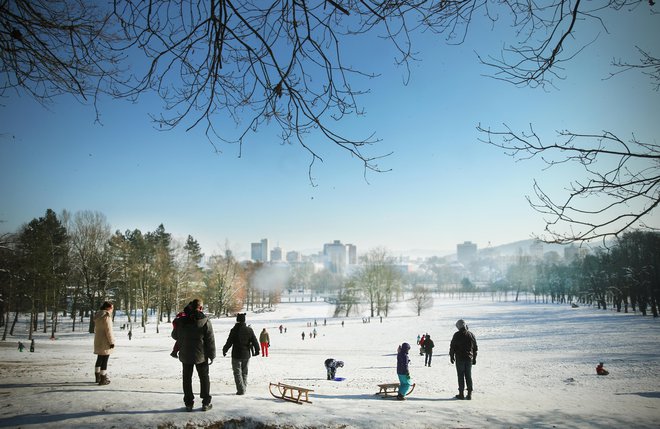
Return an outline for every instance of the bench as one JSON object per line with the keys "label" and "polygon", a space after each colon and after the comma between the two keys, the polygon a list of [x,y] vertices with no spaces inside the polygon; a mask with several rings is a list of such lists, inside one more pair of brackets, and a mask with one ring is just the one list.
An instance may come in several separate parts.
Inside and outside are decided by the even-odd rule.
{"label": "bench", "polygon": [[[309,392],[313,392],[314,390],[282,383],[273,383],[271,382],[269,386],[269,390],[272,396],[283,400],[300,404],[304,402],[308,403],[312,403],[309,399]],[[277,393],[273,391],[274,386],[277,390]]]}
{"label": "bench", "polygon": [[[400,383],[385,383],[383,384],[378,384],[379,390],[380,391],[375,394],[378,395],[382,394],[386,397],[392,395],[398,395],[399,391]],[[407,396],[415,389],[415,384],[412,384],[410,389],[405,396]]]}

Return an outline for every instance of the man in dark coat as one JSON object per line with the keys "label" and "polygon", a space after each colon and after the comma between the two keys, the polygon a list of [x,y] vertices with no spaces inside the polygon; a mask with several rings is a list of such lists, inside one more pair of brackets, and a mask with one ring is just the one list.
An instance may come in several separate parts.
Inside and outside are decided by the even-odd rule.
{"label": "man in dark coat", "polygon": [[183,380],[184,402],[187,411],[192,411],[194,402],[194,396],[192,388],[192,381],[193,367],[195,367],[200,381],[200,396],[202,400],[202,410],[206,411],[212,408],[211,402],[209,368],[216,356],[215,342],[212,324],[203,312],[203,305],[201,299],[195,299],[188,304],[184,311],[185,316],[178,319],[172,332],[172,338],[176,340],[179,345],[179,359],[182,363],[183,369]]}
{"label": "man in dark coat", "polygon": [[255,356],[259,356],[259,343],[251,327],[246,326],[245,313],[239,313],[236,318],[237,322],[230,332],[226,343],[223,348],[223,356],[225,356],[230,348],[232,348],[232,368],[238,395],[245,394],[248,382],[248,366],[251,355]]}
{"label": "man in dark coat", "polygon": [[424,342],[423,347],[422,347],[425,353],[425,366],[426,366],[430,367],[431,365],[434,343],[431,339],[430,335],[426,334]]}
{"label": "man in dark coat", "polygon": [[[471,373],[472,366],[476,364],[477,350],[478,350],[476,338],[468,328],[464,320],[460,319],[455,323],[458,331],[454,334],[450,344],[449,354],[451,363],[456,365],[457,374],[458,378],[459,392],[455,397],[458,399],[465,399],[470,400],[473,388]],[[467,383],[467,396],[464,396],[464,390]]]}

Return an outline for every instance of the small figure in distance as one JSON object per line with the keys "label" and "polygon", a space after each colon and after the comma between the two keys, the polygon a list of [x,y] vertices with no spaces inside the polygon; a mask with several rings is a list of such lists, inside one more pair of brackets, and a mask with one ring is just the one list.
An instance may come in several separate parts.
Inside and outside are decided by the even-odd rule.
{"label": "small figure in distance", "polygon": [[608,375],[609,373],[609,371],[604,368],[604,366],[603,362],[600,362],[596,368],[597,375]]}

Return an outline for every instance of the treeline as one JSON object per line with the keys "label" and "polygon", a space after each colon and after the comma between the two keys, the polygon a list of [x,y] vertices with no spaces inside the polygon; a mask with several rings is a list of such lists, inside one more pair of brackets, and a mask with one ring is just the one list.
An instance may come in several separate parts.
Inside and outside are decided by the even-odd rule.
{"label": "treeline", "polygon": [[522,258],[515,264],[510,266],[504,279],[493,283],[493,291],[515,293],[516,297],[522,292],[533,293],[536,299],[544,302],[577,303],[593,305],[603,309],[614,307],[617,312],[639,311],[643,315],[650,313],[657,318],[659,314],[658,303],[660,299],[660,233],[649,231],[633,231],[625,234],[608,249],[576,259],[571,264],[562,264],[555,261],[545,261],[535,264],[528,258]]}
{"label": "treeline", "polygon": [[278,293],[259,290],[250,281],[260,267],[260,263],[238,263],[228,248],[223,255],[213,255],[205,261],[199,244],[190,234],[184,243],[174,240],[161,223],[154,231],[144,232],[138,229],[113,232],[104,215],[98,212],[82,211],[72,214],[65,211],[59,216],[49,208],[43,217],[36,218],[24,225],[15,233],[3,235],[0,240],[0,283],[1,311],[0,326],[4,327],[2,340],[12,334],[20,312],[30,314],[29,335],[41,328],[45,334],[49,328],[53,338],[63,317],[69,318],[73,330],[85,323],[88,331],[93,332],[93,314],[105,300],[113,300],[116,309],[126,312],[131,327],[141,326],[146,331],[147,317],[156,314],[156,331],[162,321],[172,321],[172,316],[194,297],[204,298],[206,312],[218,316],[229,314],[247,306],[271,305],[279,300]]}

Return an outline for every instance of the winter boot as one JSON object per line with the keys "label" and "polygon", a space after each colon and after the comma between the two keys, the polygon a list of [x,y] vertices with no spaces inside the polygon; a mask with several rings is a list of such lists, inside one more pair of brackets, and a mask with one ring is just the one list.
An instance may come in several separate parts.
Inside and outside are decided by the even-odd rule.
{"label": "winter boot", "polygon": [[100,374],[99,372],[95,372],[95,383],[98,384],[99,384],[100,380]]}
{"label": "winter boot", "polygon": [[471,393],[473,392],[469,390],[468,389],[467,396],[464,398],[467,400],[471,400],[472,398]]}
{"label": "winter boot", "polygon": [[110,384],[110,380],[108,379],[107,375],[103,374],[104,375],[100,375],[100,379],[98,384],[101,385],[106,385]]}
{"label": "winter boot", "polygon": [[462,400],[465,399],[463,391],[459,391],[459,394],[456,395],[455,398],[458,399]]}
{"label": "winter boot", "polygon": [[405,396],[403,396],[403,395],[399,393],[398,395],[397,393],[397,399],[401,401],[405,400]]}
{"label": "winter boot", "polygon": [[212,409],[212,404],[210,403],[208,404],[203,404],[202,407],[202,411],[207,411]]}
{"label": "winter boot", "polygon": [[185,410],[188,412],[192,412],[193,410],[193,404],[188,404],[186,405],[185,406]]}

